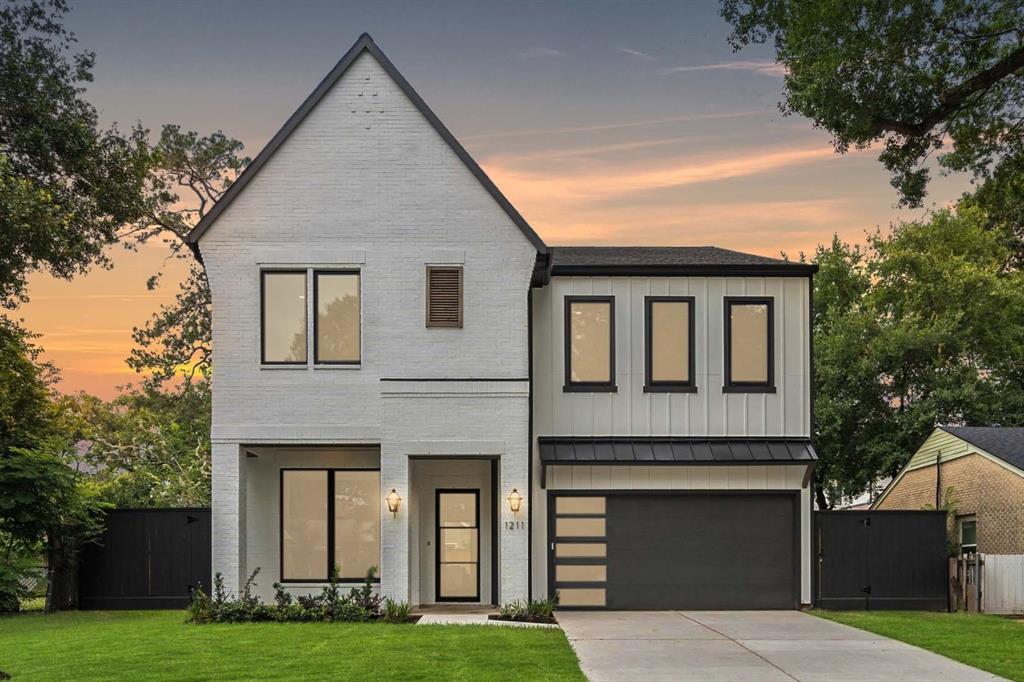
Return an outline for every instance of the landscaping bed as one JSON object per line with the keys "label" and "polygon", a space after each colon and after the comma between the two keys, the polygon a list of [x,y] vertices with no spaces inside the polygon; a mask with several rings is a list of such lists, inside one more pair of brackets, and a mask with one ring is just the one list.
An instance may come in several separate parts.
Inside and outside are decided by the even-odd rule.
{"label": "landscaping bed", "polygon": [[835,611],[813,610],[814,615],[905,642],[1017,682],[1024,682],[1024,629],[1019,622],[999,616],[978,614],[886,611]]}

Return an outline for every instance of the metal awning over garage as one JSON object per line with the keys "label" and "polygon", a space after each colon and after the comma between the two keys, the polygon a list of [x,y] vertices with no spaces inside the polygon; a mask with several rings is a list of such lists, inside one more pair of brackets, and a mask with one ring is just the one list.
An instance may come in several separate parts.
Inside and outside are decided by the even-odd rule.
{"label": "metal awning over garage", "polygon": [[643,437],[614,437],[592,438],[566,437],[540,437],[538,441],[541,465],[541,486],[545,487],[548,466],[599,465],[782,465],[806,464],[809,473],[818,458],[809,439],[774,438],[744,439],[729,438]]}

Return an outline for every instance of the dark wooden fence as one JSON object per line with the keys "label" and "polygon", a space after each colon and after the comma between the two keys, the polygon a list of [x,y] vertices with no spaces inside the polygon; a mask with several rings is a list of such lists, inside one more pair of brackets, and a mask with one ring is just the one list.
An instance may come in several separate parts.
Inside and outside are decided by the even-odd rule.
{"label": "dark wooden fence", "polygon": [[945,511],[834,511],[815,513],[814,536],[817,561],[815,605],[827,609],[911,610],[948,611],[948,573]]}
{"label": "dark wooden fence", "polygon": [[211,572],[211,513],[209,508],[181,508],[177,509],[131,509],[111,510],[106,516],[104,533],[97,543],[86,547],[81,557],[79,579],[79,600],[81,609],[156,609],[183,608],[189,603],[191,592],[200,583],[209,591]]}

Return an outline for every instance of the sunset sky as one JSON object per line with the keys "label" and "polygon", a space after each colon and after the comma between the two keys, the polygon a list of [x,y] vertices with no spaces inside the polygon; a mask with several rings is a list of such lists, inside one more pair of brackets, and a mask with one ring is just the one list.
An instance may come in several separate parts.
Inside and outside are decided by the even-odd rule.
{"label": "sunset sky", "polygon": [[[169,122],[204,133],[220,130],[243,141],[253,157],[363,31],[367,31],[547,243],[714,245],[768,255],[809,251],[835,233],[851,241],[896,219],[921,216],[924,211],[897,212],[894,193],[872,150],[837,157],[827,136],[801,117],[784,117],[777,110],[783,79],[768,47],[732,53],[716,2],[404,2],[219,2],[73,1],[68,23],[84,48],[97,52],[95,80],[85,95],[100,111],[103,121],[127,127],[137,121],[154,130]],[[147,292],[145,282],[167,253],[155,246],[136,253],[114,251],[115,267],[64,283],[42,274],[32,277],[31,302],[19,312],[64,376],[59,388],[113,397],[116,387],[138,379],[123,362],[131,346],[131,330],[175,294],[176,270],[158,292]],[[928,207],[946,205],[968,187],[962,177],[935,181]]]}

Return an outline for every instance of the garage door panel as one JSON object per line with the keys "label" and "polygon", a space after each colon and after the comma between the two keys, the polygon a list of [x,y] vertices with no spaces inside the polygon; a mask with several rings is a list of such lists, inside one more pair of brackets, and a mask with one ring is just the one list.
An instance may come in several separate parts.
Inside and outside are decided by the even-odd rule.
{"label": "garage door panel", "polygon": [[796,555],[797,544],[795,495],[787,494],[707,494],[619,494],[607,496],[607,607],[617,609],[751,609],[794,608],[796,604]]}

